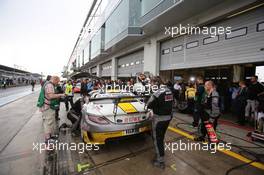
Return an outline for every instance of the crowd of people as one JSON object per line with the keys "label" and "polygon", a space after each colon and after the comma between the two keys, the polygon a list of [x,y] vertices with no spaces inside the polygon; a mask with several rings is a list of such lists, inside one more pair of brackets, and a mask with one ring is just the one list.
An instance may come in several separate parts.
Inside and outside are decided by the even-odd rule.
{"label": "crowd of people", "polygon": [[7,79],[4,78],[2,79],[0,79],[0,87],[4,89],[5,89],[10,86],[14,85],[13,79],[5,78]]}
{"label": "crowd of people", "polygon": [[[233,83],[233,85],[227,89],[224,95],[222,91],[221,85],[214,84],[215,88],[218,93],[219,97],[220,112],[223,113],[226,111],[231,112],[234,117],[235,115],[237,119],[237,123],[241,125],[245,125],[248,120],[249,123],[253,123],[258,115],[258,111],[259,112],[263,111],[263,107],[264,85],[258,82],[258,76],[252,76],[249,83],[244,82],[246,81],[241,81],[237,83]],[[175,84],[170,83],[170,87],[174,94],[175,99],[179,103],[186,102],[186,107],[184,111],[188,113],[193,114],[194,118],[193,126],[197,126],[198,121],[197,119],[202,107],[201,102],[205,94],[204,87],[204,81],[202,77],[198,77],[195,82],[189,82],[186,86],[183,82],[176,81]],[[227,106],[230,106],[229,110]]]}
{"label": "crowd of people", "polygon": [[9,87],[11,87],[21,85],[32,85],[32,81],[34,82],[34,86],[35,85],[37,81],[35,80],[30,80],[19,78],[15,79],[9,78],[3,78],[1,79],[0,77],[0,88],[5,89]]}

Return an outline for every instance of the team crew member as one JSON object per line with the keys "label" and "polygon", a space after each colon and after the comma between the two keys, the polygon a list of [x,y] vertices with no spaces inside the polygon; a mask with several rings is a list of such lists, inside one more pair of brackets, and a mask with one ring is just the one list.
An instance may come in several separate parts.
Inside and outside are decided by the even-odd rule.
{"label": "team crew member", "polygon": [[65,105],[67,112],[69,109],[69,100],[72,108],[73,106],[73,89],[72,82],[70,79],[67,84],[65,86],[65,96],[66,94],[65,101]]}
{"label": "team crew member", "polygon": [[196,127],[198,126],[200,118],[201,118],[202,112],[202,106],[201,102],[204,94],[205,93],[204,86],[204,82],[202,77],[198,77],[197,80],[196,86],[196,90],[194,106],[194,112],[193,116],[194,116],[193,126]]}
{"label": "team crew member", "polygon": [[153,119],[152,122],[152,133],[155,150],[156,154],[156,158],[153,161],[154,166],[156,166],[163,169],[165,168],[164,154],[164,137],[167,129],[172,118],[173,95],[170,89],[167,88],[167,86],[163,85],[161,80],[159,77],[155,77],[152,81],[152,85],[156,85],[160,89],[153,93],[153,95],[152,95],[147,103],[147,107],[152,110],[153,113],[151,114]]}
{"label": "team crew member", "polygon": [[189,83],[188,87],[186,89],[185,94],[185,98],[187,101],[188,107],[188,111],[189,113],[193,113],[194,105],[194,101],[196,90],[194,87],[193,83]]}
{"label": "team crew member", "polygon": [[44,91],[44,95],[45,99],[44,104],[40,109],[43,115],[43,123],[44,127],[45,139],[46,143],[48,143],[52,135],[54,135],[55,129],[55,109],[53,109],[51,105],[51,101],[54,99],[58,99],[65,96],[64,94],[55,94],[55,86],[58,85],[58,84],[60,80],[58,76],[52,76],[50,80],[50,81],[45,82],[44,86],[43,84]]}
{"label": "team crew member", "polygon": [[205,83],[205,87],[206,95],[202,100],[203,111],[203,115],[201,115],[201,136],[194,139],[197,141],[204,141],[207,134],[207,131],[205,125],[205,121],[208,121],[213,124],[214,130],[216,130],[217,125],[217,121],[220,115],[219,96],[218,92],[216,91],[214,82],[212,81],[208,81]]}

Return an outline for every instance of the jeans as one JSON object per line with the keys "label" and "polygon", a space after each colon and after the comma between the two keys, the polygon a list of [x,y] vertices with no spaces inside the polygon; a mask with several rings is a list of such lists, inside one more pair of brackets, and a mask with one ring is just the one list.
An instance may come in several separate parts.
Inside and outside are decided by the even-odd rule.
{"label": "jeans", "polygon": [[257,115],[257,110],[258,104],[257,100],[252,100],[248,99],[247,102],[247,104],[245,108],[245,117],[248,118],[252,118],[250,119],[255,120],[255,118]]}

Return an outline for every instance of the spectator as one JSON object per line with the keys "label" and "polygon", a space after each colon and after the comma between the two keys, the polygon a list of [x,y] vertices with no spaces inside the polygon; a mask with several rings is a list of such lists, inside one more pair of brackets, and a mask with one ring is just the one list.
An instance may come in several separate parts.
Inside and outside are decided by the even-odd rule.
{"label": "spectator", "polygon": [[231,112],[234,114],[237,112],[235,111],[236,109],[235,102],[236,104],[236,96],[238,95],[239,89],[238,85],[235,83],[234,84],[233,82],[232,87],[229,88],[229,90],[231,97]]}
{"label": "spectator", "polygon": [[262,94],[263,94],[264,90],[264,86],[258,82],[258,76],[252,76],[251,79],[251,83],[248,88],[247,95],[247,104],[245,110],[245,115],[246,119],[253,121],[254,121],[256,116],[257,116],[258,101],[258,97]]}
{"label": "spectator", "polygon": [[51,77],[51,75],[48,75],[46,79],[46,80],[41,83],[41,87],[43,87],[44,84],[48,81],[50,81]]}
{"label": "spectator", "polygon": [[69,109],[69,101],[72,108],[73,106],[73,95],[74,97],[73,90],[72,82],[70,79],[67,84],[65,86],[65,95],[66,95],[65,99],[65,103],[66,111],[70,110]]}
{"label": "spectator", "polygon": [[3,79],[3,88],[6,89],[7,84],[5,79],[4,81]]}
{"label": "spectator", "polygon": [[263,134],[264,132],[264,100],[263,97],[260,101],[259,99],[258,113],[257,120],[257,124],[256,128],[258,132]]}
{"label": "spectator", "polygon": [[31,80],[32,91],[34,91],[35,83],[35,81],[33,80]]}
{"label": "spectator", "polygon": [[194,106],[194,112],[193,116],[194,116],[193,122],[193,126],[196,127],[198,126],[200,118],[202,114],[202,101],[204,94],[205,96],[204,81],[202,77],[199,77],[197,78],[196,87],[195,99]]}
{"label": "spectator", "polygon": [[241,125],[244,125],[245,123],[245,111],[247,95],[247,89],[246,85],[244,81],[240,81],[239,84],[239,90],[235,98],[234,109],[235,109],[235,113],[238,119],[237,123]]}
{"label": "spectator", "polygon": [[87,93],[90,93],[93,89],[93,81],[89,80],[89,82],[87,84]]}
{"label": "spectator", "polygon": [[182,89],[178,81],[176,81],[173,87],[174,89],[174,97],[176,100],[180,100],[179,99],[180,92]]}
{"label": "spectator", "polygon": [[85,79],[83,79],[81,83],[81,95],[83,96],[87,96],[87,80]]}

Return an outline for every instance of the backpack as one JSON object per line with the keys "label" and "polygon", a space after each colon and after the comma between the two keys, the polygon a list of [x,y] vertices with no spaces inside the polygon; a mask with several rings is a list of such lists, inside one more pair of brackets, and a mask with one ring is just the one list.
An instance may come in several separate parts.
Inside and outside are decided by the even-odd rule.
{"label": "backpack", "polygon": [[[45,103],[46,105],[45,101],[45,97],[46,99],[45,94],[45,88],[46,84],[47,84],[49,83],[45,83],[41,89],[38,99],[37,103],[37,107],[38,107],[40,108],[44,106]],[[51,109],[56,110],[59,108],[59,100],[57,99],[52,99],[51,98],[50,103],[49,105]]]}

